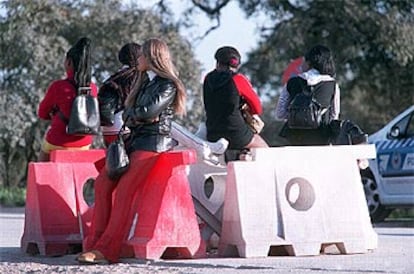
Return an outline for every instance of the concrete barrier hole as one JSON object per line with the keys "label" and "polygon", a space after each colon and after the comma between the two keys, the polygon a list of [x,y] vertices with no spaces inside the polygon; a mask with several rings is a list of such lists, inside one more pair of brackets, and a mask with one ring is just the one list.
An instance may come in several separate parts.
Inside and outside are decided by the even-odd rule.
{"label": "concrete barrier hole", "polygon": [[315,192],[313,187],[307,179],[300,177],[297,177],[290,179],[286,185],[285,191],[285,195],[287,200],[291,207],[299,211],[306,211],[310,209],[313,205],[315,201]]}
{"label": "concrete barrier hole", "polygon": [[91,207],[94,203],[94,187],[95,179],[93,178],[89,178],[86,182],[83,187],[83,196],[84,200],[89,207]]}
{"label": "concrete barrier hole", "polygon": [[204,192],[207,198],[209,199],[211,196],[214,190],[214,182],[212,178],[210,177],[206,179],[204,183]]}

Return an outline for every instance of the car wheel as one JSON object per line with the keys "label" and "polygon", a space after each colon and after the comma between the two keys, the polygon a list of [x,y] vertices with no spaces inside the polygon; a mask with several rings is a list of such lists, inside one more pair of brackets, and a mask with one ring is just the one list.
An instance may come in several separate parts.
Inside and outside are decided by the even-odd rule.
{"label": "car wheel", "polygon": [[371,171],[368,169],[361,171],[361,177],[366,199],[369,212],[372,222],[381,222],[391,213],[392,209],[389,209],[383,206],[380,201],[380,196],[375,178]]}

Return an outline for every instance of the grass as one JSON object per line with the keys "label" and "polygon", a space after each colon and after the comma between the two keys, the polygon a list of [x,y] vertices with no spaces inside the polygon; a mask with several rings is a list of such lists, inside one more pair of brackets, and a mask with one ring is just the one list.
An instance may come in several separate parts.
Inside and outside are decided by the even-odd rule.
{"label": "grass", "polygon": [[0,203],[2,206],[9,207],[20,207],[25,205],[26,195],[26,190],[25,188],[15,187],[5,188],[7,187],[0,187]]}

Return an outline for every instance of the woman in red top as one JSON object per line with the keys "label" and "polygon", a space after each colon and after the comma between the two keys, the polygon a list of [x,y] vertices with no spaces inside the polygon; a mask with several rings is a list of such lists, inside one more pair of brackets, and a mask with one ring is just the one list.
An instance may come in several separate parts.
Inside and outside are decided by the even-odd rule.
{"label": "woman in red top", "polygon": [[226,138],[229,142],[228,151],[226,151],[226,161],[236,160],[240,151],[248,150],[249,148],[260,147],[268,147],[267,143],[264,141],[260,135],[252,131],[245,121],[241,111],[241,106],[246,102],[252,115],[253,114],[262,114],[262,106],[259,98],[248,79],[243,75],[237,72],[240,65],[241,56],[237,50],[232,47],[226,46],[218,49],[214,56],[217,62],[215,69],[207,74],[203,84],[203,97],[206,116],[207,140],[211,142],[215,142],[221,138]]}
{"label": "woman in red top", "polygon": [[66,58],[64,64],[66,72],[66,79],[53,81],[49,87],[43,99],[39,104],[38,113],[39,118],[52,121],[46,133],[39,156],[39,161],[49,161],[49,155],[50,151],[59,149],[72,150],[85,150],[90,148],[93,140],[93,136],[84,136],[70,135],[66,133],[66,123],[61,114],[65,117],[69,117],[73,100],[76,97],[77,89],[81,87],[90,87],[92,96],[97,96],[97,89],[95,84],[91,82],[91,63],[90,59],[91,51],[91,43],[90,39],[83,37],[66,53]]}

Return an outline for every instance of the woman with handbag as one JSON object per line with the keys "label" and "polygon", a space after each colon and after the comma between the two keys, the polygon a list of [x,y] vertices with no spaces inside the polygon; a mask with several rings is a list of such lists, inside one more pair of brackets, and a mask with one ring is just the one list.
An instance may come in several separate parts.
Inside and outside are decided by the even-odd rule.
{"label": "woman with handbag", "polygon": [[75,45],[68,50],[64,63],[66,74],[66,79],[58,80],[53,81],[49,87],[44,97],[40,103],[38,109],[38,116],[42,119],[51,121],[50,125],[45,135],[41,150],[38,159],[40,161],[49,161],[49,151],[62,149],[65,150],[85,150],[89,149],[93,141],[93,135],[73,135],[67,133],[67,117],[70,117],[72,104],[76,97],[78,89],[86,88],[90,90],[90,95],[97,97],[97,87],[91,80],[91,40],[83,36]]}
{"label": "woman with handbag", "polygon": [[126,107],[123,115],[126,126],[132,131],[126,144],[130,162],[130,167],[118,180],[111,180],[108,176],[106,169],[102,169],[95,182],[95,199],[94,214],[89,235],[84,242],[85,251],[76,258],[79,262],[93,264],[107,262],[113,263],[118,261],[122,244],[126,238],[133,220],[129,218],[134,195],[138,192],[141,184],[146,178],[155,164],[158,155],[173,148],[174,143],[170,135],[172,121],[174,114],[185,115],[185,89],[172,63],[168,46],[162,40],[154,38],[144,42],[142,46],[142,54],[138,60],[138,68],[141,73],[145,73],[147,77],[140,76],[135,89],[129,94],[126,100]]}
{"label": "woman with handbag", "polygon": [[[122,66],[119,70],[108,78],[99,89],[98,96],[102,133],[105,143],[107,146],[118,137],[117,135],[121,128],[123,123],[122,116],[125,101],[128,95],[137,81],[139,76],[138,63],[138,59],[141,54],[141,45],[133,42],[122,46],[118,54],[118,60],[121,62]],[[130,131],[126,128],[123,133],[127,133]]]}
{"label": "woman with handbag", "polygon": [[207,140],[213,142],[223,138],[227,139],[230,143],[226,152],[226,161],[236,160],[241,151],[256,147],[268,147],[267,143],[264,141],[257,131],[252,129],[243,117],[243,111],[247,110],[251,115],[259,115],[263,112],[260,100],[248,79],[243,75],[237,72],[240,65],[241,56],[235,47],[225,46],[218,49],[215,54],[216,64],[216,68],[207,74],[203,84],[203,96],[206,115]]}

